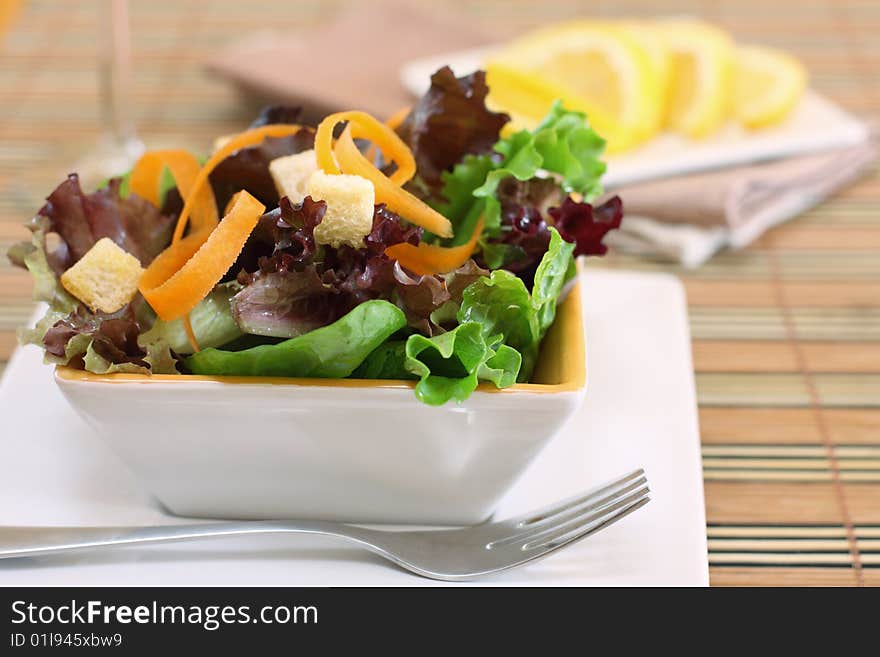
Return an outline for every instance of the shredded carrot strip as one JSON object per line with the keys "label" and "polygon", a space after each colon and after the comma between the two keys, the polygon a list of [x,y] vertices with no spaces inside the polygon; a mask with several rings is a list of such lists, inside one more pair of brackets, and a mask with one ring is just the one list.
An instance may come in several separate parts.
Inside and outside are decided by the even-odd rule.
{"label": "shredded carrot strip", "polygon": [[[160,207],[160,194],[159,185],[162,172],[165,167],[166,158],[158,155],[156,151],[146,153],[140,157],[131,172],[129,179],[129,191],[152,203],[155,207]],[[178,164],[177,168],[179,172],[189,165],[184,155]],[[195,165],[196,175],[200,167],[196,160]],[[177,176],[172,172],[175,178],[177,183]]]}
{"label": "shredded carrot strip", "polygon": [[167,248],[153,260],[142,275],[138,285],[140,289],[149,289],[157,287],[185,265],[188,260],[192,258],[209,237],[211,230],[206,229],[199,231],[195,231]]}
{"label": "shredded carrot strip", "polygon": [[394,183],[393,179],[386,176],[365,158],[354,143],[352,134],[348,126],[337,141],[335,151],[336,157],[345,172],[361,176],[373,182],[377,202],[384,203],[391,209],[410,221],[440,236],[447,237],[452,236],[452,227],[448,219],[405,190]]}
{"label": "shredded carrot strip", "polygon": [[[415,174],[415,163],[412,153],[395,132],[368,114],[358,111],[335,113],[325,118],[318,127],[315,140],[315,149],[318,166],[328,174],[350,173],[364,177],[373,183],[377,200],[415,224],[443,237],[452,237],[452,228],[449,220],[400,187]],[[368,138],[382,150],[384,155],[396,164],[397,170],[389,177],[373,165],[360,151],[354,143],[354,137]],[[343,121],[350,122],[333,148],[333,131],[336,125]]]}
{"label": "shredded carrot strip", "polygon": [[385,125],[389,127],[390,129],[395,130],[402,124],[411,111],[411,106],[404,106],[395,112],[385,121]]}
{"label": "shredded carrot strip", "polygon": [[183,325],[189,342],[195,353],[201,351],[198,341],[194,332],[189,314],[183,317]]}
{"label": "shredded carrot strip", "polygon": [[283,137],[295,134],[303,127],[296,124],[273,124],[259,127],[246,131],[235,136],[214,153],[202,167],[192,184],[190,192],[185,198],[185,202],[175,229],[173,241],[179,240],[185,230],[190,214],[198,204],[197,195],[205,184],[211,172],[227,157],[238,150],[259,144],[267,137]]}
{"label": "shredded carrot strip", "polygon": [[[186,199],[190,194],[201,167],[195,156],[184,150],[148,151],[139,160],[132,171],[129,181],[129,190],[157,206],[161,203],[160,194],[161,174],[166,167],[170,170],[181,196]],[[192,211],[193,219],[193,237],[181,251],[179,246],[173,250],[172,254],[193,253],[189,245],[196,248],[204,242],[218,222],[216,201],[210,185],[204,185],[198,190]],[[195,352],[200,350],[189,316],[187,315],[182,319],[189,341]],[[178,244],[181,240],[172,238],[172,246]],[[181,265],[189,256],[182,256]]]}
{"label": "shredded carrot strip", "polygon": [[318,126],[316,132],[314,146],[316,160],[318,167],[328,174],[341,174],[333,155],[333,131],[338,122],[344,119],[338,117],[345,113],[338,113],[327,116]]}
{"label": "shredded carrot strip", "polygon": [[325,173],[334,174],[342,173],[333,158],[333,131],[336,125],[344,121],[349,121],[355,138],[367,138],[380,148],[384,156],[395,163],[397,169],[390,178],[400,186],[415,176],[416,169],[415,160],[411,151],[399,136],[392,130],[367,113],[360,111],[346,111],[329,115],[319,125],[316,133],[315,148],[318,165]]}
{"label": "shredded carrot strip", "polygon": [[[149,303],[149,299],[144,291],[158,287],[171,277],[187,263],[206,241],[214,229],[210,224],[191,233],[179,241],[173,243],[154,259],[142,276],[139,282],[139,288]],[[184,327],[193,350],[197,352],[201,349],[194,335],[188,312],[184,317]]]}
{"label": "shredded carrot strip", "polygon": [[[396,131],[398,127],[402,124],[411,111],[411,106],[404,106],[393,113],[390,117],[385,120],[385,125],[389,128]],[[371,161],[375,161],[376,149],[375,145],[370,145],[364,155]]]}
{"label": "shredded carrot strip", "polygon": [[472,254],[483,231],[484,223],[482,215],[478,220],[471,237],[467,243],[456,247],[444,247],[426,244],[413,245],[408,243],[396,244],[386,248],[385,253],[388,257],[397,260],[402,266],[419,275],[429,275],[445,273],[453,270],[464,264]]}
{"label": "shredded carrot strip", "polygon": [[235,261],[266,207],[245,191],[241,191],[234,198],[231,210],[201,244],[197,238],[201,238],[200,231],[189,235],[167,249],[154,260],[141,278],[139,289],[151,306],[163,320],[170,321],[186,315],[207,295]]}
{"label": "shredded carrot strip", "polygon": [[[414,177],[416,170],[415,160],[407,146],[403,144],[407,156],[400,161],[394,160],[397,167],[393,173],[386,177],[397,186],[402,186]],[[351,121],[345,129],[349,134],[345,142],[351,142],[352,149],[362,156],[358,161],[365,162],[380,175],[386,175],[373,165],[371,159],[361,154],[353,142],[353,138],[367,138],[372,140],[375,134],[371,130],[362,128],[360,124]],[[342,137],[337,141],[334,150],[337,162],[341,163],[339,150]]]}
{"label": "shredded carrot strip", "polygon": [[[185,150],[148,151],[139,160],[132,171],[129,182],[130,191],[158,206],[161,200],[159,196],[162,171],[167,167],[171,172],[181,196],[185,199],[190,196],[201,167],[196,157]],[[192,208],[193,224],[196,229],[209,225],[216,225],[218,221],[216,203],[211,186],[202,186],[195,196]]]}
{"label": "shredded carrot strip", "polygon": [[[217,221],[216,201],[207,180],[214,168],[234,151],[261,143],[266,137],[283,137],[297,133],[302,126],[290,124],[275,124],[249,130],[234,137],[214,153],[205,164],[194,173],[190,165],[182,164],[183,157],[170,157],[168,152],[148,153],[136,167],[134,188],[146,198],[158,199],[158,178],[164,166],[169,166],[185,201],[169,247],[156,257],[141,277],[139,289],[161,319],[172,320],[188,314],[209,292],[235,260],[265,207],[244,191],[236,195],[234,207],[228,213],[222,231]],[[193,229],[187,236],[183,236],[191,213],[193,217]],[[198,348],[191,325],[186,327],[193,347]],[[227,261],[225,268],[214,278],[215,271]]]}

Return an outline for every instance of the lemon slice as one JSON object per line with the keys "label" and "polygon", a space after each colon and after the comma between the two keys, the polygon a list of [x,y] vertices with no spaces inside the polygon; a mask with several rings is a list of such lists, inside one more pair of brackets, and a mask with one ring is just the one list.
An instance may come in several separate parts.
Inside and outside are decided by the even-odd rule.
{"label": "lemon slice", "polygon": [[666,127],[694,138],[706,137],[718,129],[727,118],[730,107],[730,91],[733,74],[734,47],[731,38],[723,31],[705,23],[689,20],[658,21],[653,27],[654,32],[664,43],[670,54],[671,72],[665,123]]}
{"label": "lemon slice", "polygon": [[630,38],[638,42],[648,57],[648,63],[652,70],[650,81],[652,86],[651,95],[651,102],[645,106],[647,122],[645,128],[645,137],[649,138],[663,129],[668,100],[672,69],[671,54],[664,41],[658,34],[643,22],[635,21],[621,21],[619,25],[621,30]]}
{"label": "lemon slice", "polygon": [[773,125],[785,119],[791,112],[803,95],[807,82],[807,71],[797,59],[783,52],[758,46],[741,46],[736,49],[736,65],[734,81],[734,110],[737,117],[742,124],[750,128],[758,128]]}
{"label": "lemon slice", "polygon": [[593,128],[609,143],[619,142],[622,130],[617,120],[601,107],[587,99],[573,96],[568,89],[552,82],[532,72],[523,70],[498,61],[493,61],[486,64],[487,82],[490,92],[486,102],[490,110],[507,112],[511,117],[510,123],[505,126],[507,132],[522,129],[533,129],[547,113],[555,100],[562,98],[566,109],[585,112]]}
{"label": "lemon slice", "polygon": [[561,98],[567,108],[584,110],[594,127],[608,141],[608,150],[613,152],[627,149],[651,136],[656,113],[658,84],[649,54],[633,37],[618,27],[607,23],[575,22],[543,29],[516,40],[492,57],[486,64],[491,102],[517,116],[540,120],[554,99]]}

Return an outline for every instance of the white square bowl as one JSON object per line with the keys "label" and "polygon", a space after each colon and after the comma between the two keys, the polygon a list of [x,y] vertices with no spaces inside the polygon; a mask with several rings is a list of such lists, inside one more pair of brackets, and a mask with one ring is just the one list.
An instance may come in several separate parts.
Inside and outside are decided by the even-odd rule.
{"label": "white square bowl", "polygon": [[312,518],[367,523],[472,524],[484,521],[527,466],[582,404],[585,391],[585,345],[580,285],[576,285],[563,303],[543,344],[533,382],[499,390],[483,384],[464,403],[432,408],[415,400],[412,381],[111,374],[100,375],[58,366],[55,380],[71,406],[103,437],[153,495],[172,513],[188,516],[249,519]]}

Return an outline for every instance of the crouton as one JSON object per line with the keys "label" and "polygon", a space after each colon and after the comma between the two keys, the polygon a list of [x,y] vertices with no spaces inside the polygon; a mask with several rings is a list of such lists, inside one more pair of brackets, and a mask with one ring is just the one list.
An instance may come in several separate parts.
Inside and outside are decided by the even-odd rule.
{"label": "crouton", "polygon": [[143,272],[139,261],[108,238],[102,238],[78,261],[61,275],[61,283],[67,291],[86,305],[93,312],[114,313],[132,300],[136,293],[139,280]]}
{"label": "crouton", "polygon": [[269,165],[269,170],[280,198],[286,196],[295,204],[301,203],[306,195],[306,186],[311,176],[318,168],[314,149],[302,152],[272,160]]}
{"label": "crouton", "polygon": [[329,175],[320,170],[312,174],[306,186],[306,194],[315,200],[324,200],[328,206],[321,222],[314,230],[316,243],[338,247],[342,244],[347,244],[355,248],[363,248],[363,238],[371,232],[373,219],[375,200],[375,191],[373,185],[368,179],[355,175],[343,174]]}

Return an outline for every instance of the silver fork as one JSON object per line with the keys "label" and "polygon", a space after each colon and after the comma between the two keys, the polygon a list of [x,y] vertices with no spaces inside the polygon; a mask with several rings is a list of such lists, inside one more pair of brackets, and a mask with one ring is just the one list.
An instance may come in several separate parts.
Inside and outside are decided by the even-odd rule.
{"label": "silver fork", "polygon": [[649,502],[649,490],[644,471],[639,469],[590,491],[510,519],[457,529],[391,531],[324,521],[249,521],[138,527],[0,527],[0,559],[61,554],[76,550],[149,544],[255,534],[298,533],[327,535],[346,539],[416,574],[433,579],[453,581],[470,579],[510,569],[538,559],[599,531]]}

